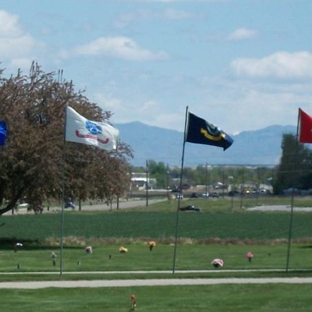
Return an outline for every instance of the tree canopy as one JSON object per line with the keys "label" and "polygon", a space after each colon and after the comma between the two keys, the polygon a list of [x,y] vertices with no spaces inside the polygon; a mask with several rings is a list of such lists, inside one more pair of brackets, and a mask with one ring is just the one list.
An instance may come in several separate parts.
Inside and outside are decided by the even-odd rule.
{"label": "tree canopy", "polygon": [[82,91],[75,91],[72,81],[65,81],[62,77],[62,72],[52,73],[45,73],[38,64],[33,63],[28,76],[18,71],[16,75],[9,78],[2,77],[3,71],[1,71],[0,88],[0,120],[4,120],[7,124],[8,133],[6,145],[0,147],[1,160],[0,165],[0,215],[14,208],[19,201],[24,199],[30,204],[36,205],[50,199],[61,199],[63,195],[77,199],[96,198],[103,199],[122,194],[127,190],[129,183],[129,160],[132,156],[131,147],[122,142],[118,143],[117,150],[109,152],[90,146],[64,141],[65,109],[66,105],[71,106],[87,119],[108,122],[112,115],[111,111],[103,111],[96,103],[92,103],[84,96]]}
{"label": "tree canopy", "polygon": [[274,184],[275,192],[278,193],[282,193],[283,190],[290,188],[304,189],[307,190],[312,188],[312,151],[307,146],[303,144],[298,142],[296,137],[292,134],[284,134],[283,137],[281,146],[282,148],[282,154],[280,162],[277,168],[277,172],[276,179]]}

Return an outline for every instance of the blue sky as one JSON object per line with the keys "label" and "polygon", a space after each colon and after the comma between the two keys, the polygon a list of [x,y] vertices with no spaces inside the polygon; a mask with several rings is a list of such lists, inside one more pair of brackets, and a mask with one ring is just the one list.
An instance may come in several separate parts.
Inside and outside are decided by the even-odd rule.
{"label": "blue sky", "polygon": [[218,126],[231,135],[243,131],[260,129],[270,125],[296,125],[299,106],[312,116],[312,0],[204,0],[200,1],[166,0],[113,0],[56,0],[52,1],[38,0],[0,0],[0,67],[5,69],[4,75],[14,74],[19,67],[27,74],[33,60],[39,63],[45,72],[63,70],[63,77],[67,80],[72,80],[77,90],[86,90],[85,95],[104,109],[113,112],[112,123],[124,123],[135,121],[183,132],[186,107],[193,113]]}

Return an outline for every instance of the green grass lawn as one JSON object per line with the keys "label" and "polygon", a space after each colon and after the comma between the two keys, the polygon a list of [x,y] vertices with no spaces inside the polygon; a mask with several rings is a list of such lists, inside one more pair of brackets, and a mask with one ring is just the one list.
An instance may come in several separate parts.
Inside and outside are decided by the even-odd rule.
{"label": "green grass lawn", "polygon": [[[249,212],[244,209],[255,205],[255,199],[244,200],[244,208],[240,208],[240,202],[237,198],[232,210],[228,199],[222,199],[215,201],[199,200],[195,201],[183,200],[183,205],[195,204],[203,209],[201,213],[179,213],[178,242],[174,261],[174,245],[176,230],[176,200],[134,209],[107,211],[66,211],[64,215],[63,247],[63,275],[60,275],[60,259],[61,213],[18,215],[1,217],[0,238],[0,272],[17,274],[0,276],[2,282],[7,281],[84,279],[175,278],[273,277],[312,276],[312,254],[311,231],[312,213],[294,213],[290,254],[289,272],[285,272],[288,246],[287,244],[290,216],[289,212]],[[136,293],[139,311],[260,311],[311,311],[311,285],[257,284],[250,285],[172,286],[161,287],[89,288],[23,290],[1,290],[2,298],[1,307],[3,311],[128,311],[130,306],[130,293]],[[165,270],[171,273],[145,274],[130,274],[125,271],[154,271]],[[215,258],[222,258],[225,263],[223,268],[216,269],[212,267],[211,262]],[[152,239],[158,243],[152,252],[148,249],[147,242]],[[181,274],[178,270],[209,270],[205,272]],[[13,245],[17,242],[22,242],[23,246],[17,252],[13,252]],[[246,258],[245,253],[252,250],[254,257],[250,263]],[[51,251],[57,254],[56,266],[52,266]],[[295,206],[308,207],[310,202],[301,200]],[[84,248],[90,244],[93,248],[93,253],[87,255]],[[128,253],[122,255],[119,251],[120,246],[128,247]],[[56,273],[52,275],[39,274],[44,271]],[[271,199],[271,204],[280,204],[276,201]],[[113,275],[111,271],[124,271]],[[89,271],[89,274],[78,274],[83,271]],[[64,274],[68,272],[79,272],[71,275]],[[173,265],[177,273],[172,275]],[[248,269],[261,270],[249,272]],[[272,272],[273,268],[281,271]]]}
{"label": "green grass lawn", "polygon": [[[250,212],[243,209],[231,209],[228,199],[220,199],[215,201],[198,199],[194,201],[190,200],[183,200],[182,205],[194,204],[202,208],[202,213],[186,212],[179,212],[178,237],[183,238],[210,242],[216,239],[229,240],[259,241],[274,240],[284,240],[288,238],[290,217],[290,212]],[[123,240],[146,238],[150,237],[162,241],[168,241],[176,235],[176,215],[177,201],[168,201],[161,203],[135,209],[131,209],[108,211],[70,211],[66,210],[64,214],[64,237],[72,237],[88,239],[116,239]],[[29,240],[38,241],[59,239],[61,232],[61,213],[44,214],[40,215],[28,214],[1,217],[0,237],[3,242],[15,240]],[[306,212],[295,212],[293,220],[292,235],[294,239],[303,239],[311,237],[310,225],[312,221],[312,213]],[[299,199],[294,203],[298,206],[308,206],[311,202]],[[261,204],[277,204],[276,199],[261,199]],[[244,205],[249,206],[256,203],[254,198],[248,201],[244,199]],[[240,199],[236,199],[237,206]]]}
{"label": "green grass lawn", "polygon": [[[288,244],[256,244],[252,245],[240,244],[214,244],[210,245],[204,244],[178,244],[174,255],[174,245],[168,244],[158,244],[153,251],[149,250],[147,242],[128,242],[122,245],[128,249],[127,254],[119,253],[120,244],[93,243],[86,240],[87,245],[91,244],[93,248],[93,253],[88,255],[85,251],[85,245],[67,246],[63,247],[62,264],[62,271],[102,271],[106,272],[119,271],[152,271],[159,270],[164,271],[183,270],[208,270],[215,271],[210,262],[215,258],[220,258],[224,260],[224,270],[253,270],[276,269],[282,270],[286,268]],[[59,246],[44,247],[29,245],[27,242],[15,253],[12,248],[0,248],[0,272],[33,272],[44,271],[59,272],[61,255]],[[294,270],[312,270],[312,251],[310,245],[296,243],[291,245],[289,269]],[[56,266],[53,266],[51,255],[52,251],[57,254]],[[254,257],[250,263],[246,256],[247,251],[252,251]]]}
{"label": "green grass lawn", "polygon": [[[179,237],[203,240],[213,238],[247,240],[263,240],[287,238],[289,229],[289,213],[258,212],[238,213],[225,212],[189,213],[179,213],[179,225],[178,229]],[[72,212],[65,213],[64,224],[64,236],[91,238],[97,239],[113,238],[126,239],[133,238],[148,237],[166,240],[175,236],[176,212],[137,212]],[[23,215],[3,218],[5,224],[0,229],[0,235],[2,239],[36,240],[42,240],[50,238],[56,239],[60,237],[60,214],[44,214],[39,216],[29,215]],[[293,238],[311,237],[310,225],[312,221],[312,213],[296,213],[293,222]]]}
{"label": "green grass lawn", "polygon": [[[214,258],[222,258],[225,262],[224,268],[231,270],[262,269],[284,269],[286,265],[290,216],[289,212],[249,212],[244,209],[232,210],[227,199],[213,200],[184,200],[183,204],[195,204],[203,208],[201,213],[179,212],[178,241],[174,260],[174,248],[177,216],[176,211],[177,201],[167,201],[141,208],[109,211],[89,211],[85,208],[81,211],[65,211],[64,216],[63,247],[62,262],[64,271],[97,271],[172,270],[174,265],[175,270],[203,270],[212,269],[211,262]],[[6,216],[1,218],[0,271],[15,271],[19,265],[19,271],[58,271],[60,259],[61,212],[38,215],[33,214]],[[312,269],[311,250],[312,246],[310,226],[312,222],[312,213],[304,212],[295,212],[293,219],[292,236],[294,240],[291,245],[289,269],[304,270]],[[157,245],[153,251],[149,251],[147,244],[150,239],[157,241]],[[57,266],[52,266],[51,251],[58,253]],[[23,243],[23,247],[17,252],[13,253],[13,245],[17,242]],[[250,263],[246,260],[245,253],[252,250],[254,257]],[[127,254],[120,254],[118,248],[122,245],[130,250]],[[94,251],[92,255],[86,254],[84,248],[90,244]],[[305,199],[295,204],[307,206],[309,202]],[[270,197],[270,203],[278,204]],[[256,199],[250,199],[251,203]]]}
{"label": "green grass lawn", "polygon": [[279,284],[249,285],[239,284],[235,285],[183,286],[150,287],[108,288],[82,288],[54,289],[50,288],[35,290],[1,290],[1,309],[6,312],[31,311],[63,311],[70,312],[89,311],[128,312],[130,307],[130,295],[135,293],[137,301],[137,311],[145,312],[150,311],[173,312],[206,311],[219,312],[238,312],[250,311],[257,312],[276,312],[280,311],[307,312],[312,310],[311,291],[311,285],[283,285]]}
{"label": "green grass lawn", "polygon": [[[173,259],[177,216],[176,211],[177,201],[165,201],[165,202],[134,209],[107,211],[64,211],[63,250],[63,266],[65,271],[86,270],[110,271],[117,270],[171,270],[173,266]],[[177,270],[202,270],[211,269],[211,261],[215,258],[223,258],[226,269],[246,269],[251,267],[259,269],[270,268],[283,269],[286,265],[290,216],[289,212],[248,212],[244,209],[232,211],[228,206],[229,200],[208,201],[204,199],[195,201],[202,209],[201,213],[180,212],[177,233],[178,241],[174,265]],[[58,271],[57,266],[52,268],[51,251],[58,253],[57,263],[60,259],[61,213],[45,213],[41,215],[32,214],[7,216],[1,218],[0,237],[0,271],[15,270],[19,264],[21,271]],[[304,212],[296,212],[293,219],[292,236],[294,240],[291,246],[290,269],[312,269],[311,248],[311,235],[312,213]],[[158,244],[152,253],[148,250],[147,242],[152,239]],[[245,253],[251,250],[255,256],[251,264],[246,260]],[[17,253],[13,253],[13,245],[18,241],[24,245]],[[129,249],[128,254],[120,254],[118,250],[121,244]],[[91,255],[86,254],[84,250],[87,245],[91,245],[95,252]],[[306,206],[310,202],[301,200],[300,204]],[[191,204],[191,200],[185,200],[182,204]]]}

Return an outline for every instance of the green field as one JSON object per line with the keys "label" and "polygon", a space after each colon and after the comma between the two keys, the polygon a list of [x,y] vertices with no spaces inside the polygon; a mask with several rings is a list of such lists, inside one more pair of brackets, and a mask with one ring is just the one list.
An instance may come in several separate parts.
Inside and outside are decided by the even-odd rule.
{"label": "green field", "polygon": [[[93,250],[93,254],[85,254],[85,245],[72,247],[73,246],[65,246],[63,253],[63,265],[64,271],[129,271],[144,270],[142,271],[164,270],[169,271],[173,269],[174,251],[174,246],[170,245],[157,245],[151,253],[145,243],[129,243],[123,244],[129,251],[125,254],[121,254],[118,250],[121,245],[113,244],[108,244],[92,244]],[[231,270],[266,269],[285,269],[287,256],[287,244],[265,245],[202,245],[184,244],[178,245],[176,254],[175,267],[176,270],[210,270],[215,271],[210,262],[215,258],[220,258],[224,260],[224,269]],[[0,272],[12,271],[14,272],[59,271],[60,252],[58,246],[53,248],[33,248],[25,244],[22,249],[15,253],[12,249],[0,251]],[[303,244],[293,244],[291,250],[290,264],[289,268],[299,270],[312,270],[312,257],[311,246],[307,246]],[[58,255],[57,265],[52,267],[51,252],[53,251]],[[254,256],[250,264],[245,255],[248,251],[252,251]],[[17,264],[19,264],[19,268],[17,271]]]}
{"label": "green field", "polygon": [[[310,225],[312,221],[312,213],[304,212],[295,212],[293,220],[292,235],[293,239],[290,251],[289,272],[285,271],[286,265],[290,216],[289,212],[250,212],[239,208],[239,201],[235,202],[234,210],[227,199],[215,201],[198,200],[195,204],[203,208],[201,213],[179,213],[178,242],[174,261],[176,225],[176,202],[167,202],[134,209],[107,211],[65,211],[64,220],[62,266],[63,274],[60,276],[60,258],[61,213],[51,213],[5,216],[1,217],[0,235],[1,239],[0,252],[0,265],[1,281],[105,279],[179,278],[276,277],[303,277],[312,276],[312,245]],[[128,311],[130,304],[129,294],[136,293],[138,300],[138,311],[263,311],[311,311],[310,285],[257,284],[255,285],[234,285],[143,287],[81,289],[1,290],[3,301],[2,307],[4,311]],[[216,269],[212,267],[211,262],[215,258],[222,258],[225,263],[224,267]],[[137,270],[152,271],[167,271],[170,273],[128,273]],[[156,241],[156,247],[150,252],[147,242],[152,239]],[[245,256],[247,251],[253,251],[254,257],[250,263]],[[23,247],[14,253],[13,246],[17,242],[23,243]],[[56,266],[52,266],[51,251],[57,254]],[[93,253],[87,255],[84,248],[90,244],[93,248]],[[120,245],[129,249],[125,255],[119,252]],[[201,270],[193,273],[180,273],[180,270]],[[301,201],[295,205],[309,206],[309,202]],[[39,273],[45,271],[56,274],[50,275]],[[183,204],[195,203],[187,200]],[[113,270],[124,273],[113,274]],[[82,270],[90,273],[81,275]]]}
{"label": "green field", "polygon": [[243,285],[190,286],[142,287],[116,288],[96,288],[92,289],[86,288],[55,289],[29,290],[1,290],[1,309],[6,312],[29,311],[64,311],[68,312],[93,311],[122,312],[128,312],[130,307],[130,294],[135,294],[137,299],[137,311],[146,312],[150,311],[173,312],[187,312],[191,311],[200,312],[251,312],[308,312],[312,311],[311,292],[312,287],[308,285],[291,285],[269,284]]}
{"label": "green field", "polygon": [[[87,208],[80,211],[65,211],[63,226],[63,256],[64,270],[93,270],[97,271],[108,270],[172,270],[173,262],[177,219],[176,208],[177,201],[167,201],[153,205],[132,209],[105,211],[88,211]],[[221,258],[225,261],[227,269],[246,269],[251,267],[259,269],[285,269],[287,254],[290,216],[290,212],[249,212],[244,209],[230,209],[228,200],[221,199],[216,201],[199,200],[195,203],[202,208],[202,212],[179,212],[178,218],[176,254],[174,265],[177,270],[195,269],[200,270],[211,269],[210,261],[215,258]],[[0,232],[2,243],[0,247],[0,271],[11,270],[18,262],[21,270],[31,271],[36,270],[52,270],[50,255],[52,251],[58,253],[58,262],[60,258],[61,212],[51,213],[4,216]],[[312,269],[310,258],[312,243],[310,225],[312,221],[312,213],[304,212],[296,212],[293,217],[292,238],[289,268],[296,269]],[[149,240],[155,240],[157,245],[153,252],[149,251],[147,244]],[[255,256],[251,264],[246,261],[245,254],[251,250]],[[15,242],[21,242],[24,246],[16,253],[12,253]],[[90,244],[95,252],[88,256],[83,249]],[[126,254],[119,254],[119,246],[127,247],[130,251]],[[301,200],[300,205],[309,205]],[[182,203],[189,204],[189,200]]]}
{"label": "green field", "polygon": [[[210,243],[214,241],[225,240],[234,242],[236,240],[264,242],[268,240],[279,240],[288,239],[290,216],[289,212],[252,212],[239,208],[240,201],[236,198],[234,209],[230,207],[231,201],[224,199],[214,201],[208,200],[184,200],[181,205],[194,204],[202,208],[202,213],[184,212],[179,212],[178,233],[179,238],[196,240],[200,243]],[[175,237],[177,216],[176,211],[177,201],[165,201],[165,202],[135,209],[131,209],[108,211],[89,211],[83,207],[82,211],[64,211],[64,237],[82,237],[86,239],[112,239],[127,240],[132,239],[151,238],[166,242]],[[61,232],[61,214],[57,213],[44,213],[40,215],[27,214],[23,215],[6,216],[1,218],[0,236],[3,241],[15,239],[35,241],[52,240],[59,239]],[[312,213],[306,212],[296,212],[293,217],[292,238],[302,240],[311,237],[310,225],[312,221]],[[311,200],[297,200],[295,204],[303,207],[311,205]],[[244,207],[253,206],[257,202],[253,199],[248,201],[244,200]],[[275,198],[265,202],[264,199],[258,201],[259,205],[264,204],[277,203]]]}

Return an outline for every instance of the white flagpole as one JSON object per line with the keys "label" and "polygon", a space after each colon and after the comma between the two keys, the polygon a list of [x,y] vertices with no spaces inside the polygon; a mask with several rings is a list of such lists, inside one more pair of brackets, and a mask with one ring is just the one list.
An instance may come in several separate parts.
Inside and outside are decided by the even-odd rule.
{"label": "white flagpole", "polygon": [[[173,275],[175,272],[176,256],[177,250],[178,232],[179,218],[180,204],[181,196],[179,196],[178,200],[178,204],[176,214],[176,219],[175,238],[174,250],[173,263]],[[179,192],[182,192],[182,186],[183,174],[184,160],[184,156],[186,137],[186,131],[188,119],[188,107],[186,107],[185,124],[184,133],[183,144],[182,153],[181,166],[180,181],[179,188]]]}

